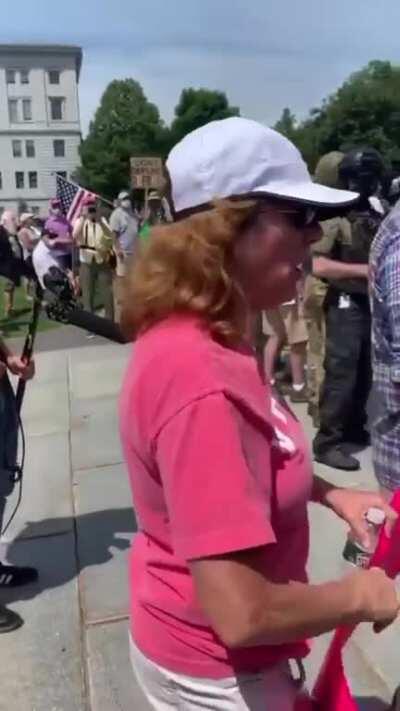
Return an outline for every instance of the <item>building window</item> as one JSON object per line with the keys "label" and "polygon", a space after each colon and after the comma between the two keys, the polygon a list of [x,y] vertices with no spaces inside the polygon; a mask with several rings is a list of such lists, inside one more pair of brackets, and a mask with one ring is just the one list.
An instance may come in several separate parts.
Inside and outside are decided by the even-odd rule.
{"label": "building window", "polygon": [[49,84],[55,85],[59,85],[60,83],[60,71],[58,70],[50,70],[48,73],[49,80]]}
{"label": "building window", "polygon": [[38,173],[35,171],[28,173],[29,181],[29,188],[34,189],[36,189],[38,186]]}
{"label": "building window", "polygon": [[15,70],[11,69],[7,69],[6,72],[6,83],[9,84],[15,84],[16,82],[16,74]]}
{"label": "building window", "polygon": [[35,144],[33,140],[26,140],[25,145],[26,153],[26,157],[30,158],[34,158],[35,156]]}
{"label": "building window", "polygon": [[24,172],[17,171],[15,174],[15,178],[16,186],[17,189],[23,189],[24,187]]}
{"label": "building window", "polygon": [[56,171],[56,174],[65,180],[67,180],[67,172],[65,171]]}
{"label": "building window", "polygon": [[29,71],[27,70],[21,70],[20,73],[20,80],[21,84],[29,84]]}
{"label": "building window", "polygon": [[65,141],[61,139],[55,139],[53,142],[54,153],[54,157],[65,157]]}
{"label": "building window", "polygon": [[14,158],[18,158],[22,157],[22,141],[20,140],[12,140],[12,148],[13,156]]}
{"label": "building window", "polygon": [[50,103],[50,108],[51,120],[56,121],[63,120],[63,98],[57,97],[53,97],[49,99]]}
{"label": "building window", "polygon": [[22,102],[22,112],[23,120],[26,121],[31,121],[32,119],[32,114],[31,99],[23,99]]}
{"label": "building window", "polygon": [[15,99],[9,99],[8,103],[9,109],[9,119],[11,123],[15,123],[18,122],[18,101]]}

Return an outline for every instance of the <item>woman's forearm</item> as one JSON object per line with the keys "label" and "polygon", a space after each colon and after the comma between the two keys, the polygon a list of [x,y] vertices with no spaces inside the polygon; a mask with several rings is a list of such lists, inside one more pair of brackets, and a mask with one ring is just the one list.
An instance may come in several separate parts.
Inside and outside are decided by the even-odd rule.
{"label": "woman's forearm", "polygon": [[[295,583],[284,586],[273,586],[274,590],[272,595],[268,597],[268,601],[253,620],[252,631],[249,626],[248,636],[244,646],[277,645],[299,641],[320,635],[330,631],[342,624],[354,624],[365,620],[362,601],[354,591],[354,586],[350,586],[349,582],[345,579],[337,582],[332,582],[320,585],[310,585]],[[233,646],[241,646],[238,638],[238,644]]]}
{"label": "woman's forearm", "polygon": [[260,569],[265,563],[265,552],[262,548],[235,554],[235,559],[209,560],[197,561],[191,564],[191,571],[194,578],[196,593],[205,613],[215,630],[226,645],[233,648],[290,643],[327,632],[344,623],[349,624],[366,620],[369,599],[363,599],[369,595],[370,585],[366,584],[365,575],[369,575],[370,571],[358,571],[342,580],[319,585],[310,585],[298,582],[278,584],[268,580]]}

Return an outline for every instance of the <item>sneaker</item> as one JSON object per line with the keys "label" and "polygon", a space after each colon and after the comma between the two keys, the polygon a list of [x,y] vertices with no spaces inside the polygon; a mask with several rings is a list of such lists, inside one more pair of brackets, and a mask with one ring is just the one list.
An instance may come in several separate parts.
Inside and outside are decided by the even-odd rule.
{"label": "sneaker", "polygon": [[22,567],[0,564],[0,589],[17,587],[35,582],[38,578],[38,573],[37,569],[30,567]]}
{"label": "sneaker", "polygon": [[91,332],[87,332],[86,335],[86,337],[88,340],[93,339],[95,338],[95,334]]}
{"label": "sneaker", "polygon": [[301,390],[297,390],[292,386],[290,389],[290,394],[289,392],[290,399],[292,403],[308,403],[308,393],[306,385],[304,385]]}
{"label": "sneaker", "polygon": [[314,453],[314,459],[315,461],[331,468],[347,471],[356,471],[360,469],[360,462],[354,457],[342,451],[341,447],[336,447],[319,454]]}
{"label": "sneaker", "polygon": [[23,622],[22,618],[16,613],[11,610],[7,609],[6,607],[0,606],[0,633],[7,633],[15,630],[22,626]]}

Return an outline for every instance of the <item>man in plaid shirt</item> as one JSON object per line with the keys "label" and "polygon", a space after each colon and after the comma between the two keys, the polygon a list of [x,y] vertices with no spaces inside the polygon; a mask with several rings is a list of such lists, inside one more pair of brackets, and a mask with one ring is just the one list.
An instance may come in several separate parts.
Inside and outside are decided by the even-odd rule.
{"label": "man in plaid shirt", "polygon": [[384,221],[374,241],[370,255],[370,268],[372,323],[372,356],[373,360],[374,402],[375,411],[372,432],[373,458],[376,476],[383,492],[390,496],[394,490],[400,488],[400,207],[396,207]]}

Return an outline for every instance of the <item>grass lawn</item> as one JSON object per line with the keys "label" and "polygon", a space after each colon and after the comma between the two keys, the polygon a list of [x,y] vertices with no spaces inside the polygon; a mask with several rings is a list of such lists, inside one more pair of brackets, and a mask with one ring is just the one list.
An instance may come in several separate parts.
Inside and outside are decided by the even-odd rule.
{"label": "grass lawn", "polygon": [[[16,337],[23,337],[26,335],[31,316],[32,308],[32,303],[27,300],[24,287],[19,287],[15,289],[14,296],[14,309],[10,318],[5,319],[4,312],[4,290],[5,280],[0,277],[0,330],[5,338]],[[58,328],[60,324],[49,320],[43,311],[39,321],[38,332]]]}

